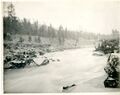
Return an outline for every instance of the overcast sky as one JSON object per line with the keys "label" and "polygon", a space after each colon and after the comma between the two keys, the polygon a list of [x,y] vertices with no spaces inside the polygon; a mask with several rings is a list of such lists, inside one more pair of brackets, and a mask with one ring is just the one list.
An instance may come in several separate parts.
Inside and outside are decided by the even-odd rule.
{"label": "overcast sky", "polygon": [[38,20],[39,22],[39,23],[43,24],[43,23],[48,25],[52,23],[53,27],[58,28],[60,24],[61,25],[65,28],[66,27],[71,30],[81,30],[89,32],[100,33],[105,33],[103,34],[111,33],[111,30],[117,28],[115,29],[120,29],[120,2],[118,1],[98,1],[98,0],[95,2],[94,0],[93,2],[89,0],[89,2],[85,0],[41,0],[38,2],[16,2],[14,3],[15,7],[16,15],[21,18],[25,17],[26,18],[30,19],[32,21]]}

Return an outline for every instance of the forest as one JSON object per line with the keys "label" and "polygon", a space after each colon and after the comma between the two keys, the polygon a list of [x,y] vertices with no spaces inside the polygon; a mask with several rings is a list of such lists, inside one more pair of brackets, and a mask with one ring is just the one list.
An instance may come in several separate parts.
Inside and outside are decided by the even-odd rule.
{"label": "forest", "polygon": [[23,19],[18,18],[15,14],[15,8],[13,4],[11,3],[7,8],[7,13],[6,11],[7,16],[4,16],[3,20],[4,26],[3,24],[4,30],[4,40],[12,40],[11,35],[15,35],[17,34],[22,35],[26,35],[30,36],[28,38],[29,41],[33,40],[31,38],[31,36],[36,36],[37,34],[38,38],[34,39],[37,41],[35,42],[40,42],[40,38],[42,37],[53,38],[57,38],[59,42],[59,44],[63,44],[66,38],[67,39],[72,39],[76,41],[78,41],[79,37],[86,39],[95,39],[93,40],[97,39],[97,37],[98,35],[93,33],[83,32],[82,30],[78,31],[72,31],[67,29],[67,27],[65,28],[64,29],[62,25],[60,25],[58,29],[55,29],[52,25],[51,23],[49,26],[48,26],[44,24],[39,24],[38,21],[36,21],[32,23],[30,22],[31,21],[25,18]]}
{"label": "forest", "polygon": [[[4,37],[4,41],[15,41],[24,43],[27,39],[27,42],[39,43],[37,44],[45,43],[42,40],[43,38],[48,40],[47,43],[48,44],[56,43],[59,45],[57,46],[65,45],[66,43],[66,41],[73,41],[74,46],[85,44],[94,44],[102,40],[117,39],[118,44],[119,43],[118,41],[119,35],[119,31],[117,29],[113,29],[112,32],[113,33],[108,35],[102,34],[97,34],[91,32],[81,31],[83,30],[75,31],[67,29],[67,27],[63,27],[61,24],[58,29],[55,28],[51,25],[53,24],[48,25],[44,24],[39,24],[41,23],[37,20],[33,22],[26,18],[20,19],[20,18],[16,16],[15,12],[15,8],[14,4],[11,3],[10,2],[6,8],[6,11],[4,13],[5,15],[3,17],[3,25],[4,33],[3,31]],[[26,37],[23,36],[27,35],[26,36]],[[16,37],[16,38],[14,37],[15,35]],[[18,40],[15,39],[17,38]],[[17,35],[19,36],[16,36]]]}

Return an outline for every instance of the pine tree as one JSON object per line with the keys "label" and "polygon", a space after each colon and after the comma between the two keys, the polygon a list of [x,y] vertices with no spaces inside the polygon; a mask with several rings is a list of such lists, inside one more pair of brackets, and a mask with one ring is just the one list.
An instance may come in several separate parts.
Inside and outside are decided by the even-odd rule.
{"label": "pine tree", "polygon": [[29,35],[28,41],[31,42],[32,40],[31,35]]}

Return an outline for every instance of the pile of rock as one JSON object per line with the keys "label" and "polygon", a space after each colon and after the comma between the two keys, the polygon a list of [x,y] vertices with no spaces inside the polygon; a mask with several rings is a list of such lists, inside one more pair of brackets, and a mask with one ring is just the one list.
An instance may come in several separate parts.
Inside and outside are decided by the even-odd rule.
{"label": "pile of rock", "polygon": [[104,86],[107,87],[116,88],[120,87],[120,55],[116,53],[112,53],[112,55],[111,53],[108,59],[107,64],[107,65],[104,69],[108,76],[107,77],[104,82]]}
{"label": "pile of rock", "polygon": [[30,65],[31,63],[35,63],[33,59],[33,58],[38,56],[36,56],[36,52],[32,50],[33,51],[28,50],[30,51],[26,51],[20,52],[21,51],[13,53],[10,55],[5,56],[4,61],[4,68],[7,69],[19,68],[23,68],[27,65]]}

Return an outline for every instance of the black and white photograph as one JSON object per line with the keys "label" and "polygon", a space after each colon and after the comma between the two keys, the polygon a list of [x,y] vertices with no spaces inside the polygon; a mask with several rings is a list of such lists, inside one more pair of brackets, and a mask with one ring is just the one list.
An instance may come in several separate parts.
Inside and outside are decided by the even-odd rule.
{"label": "black and white photograph", "polygon": [[16,93],[77,93],[101,93],[105,92],[112,93],[120,93],[120,38],[119,40],[120,33],[120,0],[32,0],[22,1],[18,0],[10,1],[3,1],[1,2],[2,8],[2,16],[3,24],[2,22],[3,32],[2,31],[3,39],[3,62],[1,63],[3,68],[3,94]]}

